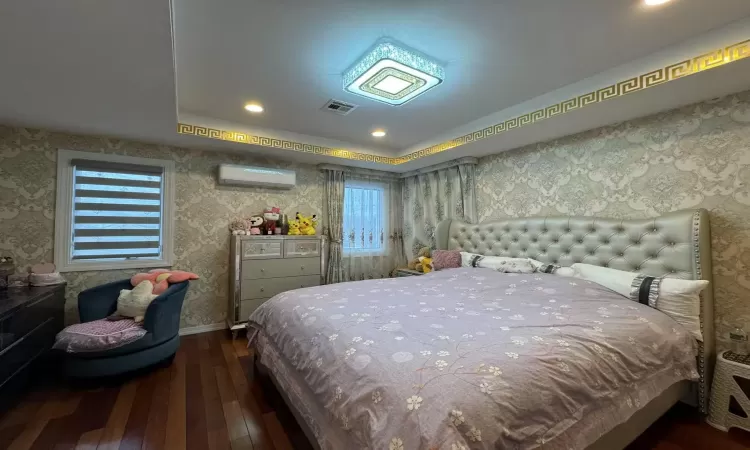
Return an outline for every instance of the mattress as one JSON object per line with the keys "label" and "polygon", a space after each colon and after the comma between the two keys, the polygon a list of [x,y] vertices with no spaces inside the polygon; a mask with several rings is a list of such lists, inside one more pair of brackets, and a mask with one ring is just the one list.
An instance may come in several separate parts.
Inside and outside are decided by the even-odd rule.
{"label": "mattress", "polygon": [[268,301],[250,317],[262,364],[269,368],[322,449],[361,448],[415,449],[510,448],[584,448],[623,422],[672,385],[683,380],[696,380],[696,343],[682,327],[661,312],[630,301],[598,285],[545,274],[502,274],[486,269],[452,269],[420,277],[368,281],[310,288],[283,293]]}

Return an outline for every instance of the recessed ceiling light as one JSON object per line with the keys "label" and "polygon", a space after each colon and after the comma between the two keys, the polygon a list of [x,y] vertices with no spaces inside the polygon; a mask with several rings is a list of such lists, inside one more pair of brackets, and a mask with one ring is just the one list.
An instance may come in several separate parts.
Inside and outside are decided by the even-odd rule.
{"label": "recessed ceiling light", "polygon": [[385,40],[378,43],[362,57],[348,70],[343,74],[343,86],[346,91],[375,100],[396,106],[402,105],[441,83],[445,77],[444,69],[440,64],[416,51],[389,40]]}
{"label": "recessed ceiling light", "polygon": [[252,113],[260,113],[264,111],[264,109],[260,104],[254,103],[249,103],[251,104],[246,104],[244,108],[248,111]]}
{"label": "recessed ceiling light", "polygon": [[376,130],[371,133],[373,137],[384,137],[386,134],[387,133],[383,130]]}
{"label": "recessed ceiling light", "polygon": [[645,5],[650,6],[654,6],[664,4],[669,2],[672,0],[644,0]]}

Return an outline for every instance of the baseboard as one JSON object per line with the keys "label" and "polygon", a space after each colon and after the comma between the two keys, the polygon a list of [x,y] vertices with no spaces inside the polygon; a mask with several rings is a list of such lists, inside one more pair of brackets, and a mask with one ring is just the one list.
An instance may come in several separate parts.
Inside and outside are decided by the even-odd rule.
{"label": "baseboard", "polygon": [[225,322],[218,323],[182,328],[179,331],[179,335],[183,336],[220,330],[227,328]]}

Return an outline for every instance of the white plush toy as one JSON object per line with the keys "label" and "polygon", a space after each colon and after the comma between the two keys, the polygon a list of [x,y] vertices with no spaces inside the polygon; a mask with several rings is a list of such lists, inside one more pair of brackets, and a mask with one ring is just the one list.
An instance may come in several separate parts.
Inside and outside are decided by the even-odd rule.
{"label": "white plush toy", "polygon": [[148,280],[144,280],[131,290],[124,289],[120,291],[117,303],[117,310],[115,314],[126,317],[132,317],[136,323],[143,322],[147,308],[150,304],[158,295],[152,294],[153,288],[153,284]]}

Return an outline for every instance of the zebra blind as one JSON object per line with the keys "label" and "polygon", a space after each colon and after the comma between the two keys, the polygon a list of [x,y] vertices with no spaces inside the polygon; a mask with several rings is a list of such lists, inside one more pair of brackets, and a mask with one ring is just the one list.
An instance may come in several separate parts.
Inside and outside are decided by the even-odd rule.
{"label": "zebra blind", "polygon": [[162,228],[163,182],[163,167],[73,159],[74,169],[73,234],[71,260],[106,260],[161,259],[163,232]]}

